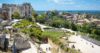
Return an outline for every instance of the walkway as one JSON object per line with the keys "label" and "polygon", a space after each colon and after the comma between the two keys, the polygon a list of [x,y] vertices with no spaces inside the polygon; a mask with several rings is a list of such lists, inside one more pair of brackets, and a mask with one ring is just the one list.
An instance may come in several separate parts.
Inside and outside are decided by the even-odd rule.
{"label": "walkway", "polygon": [[74,44],[75,48],[75,49],[79,50],[83,53],[100,53],[100,46],[97,45],[92,43],[93,42],[90,42],[84,39],[80,36],[76,36],[74,35],[70,37],[69,40],[70,41],[74,42],[76,43],[71,43],[70,42],[69,47],[72,47]]}
{"label": "walkway", "polygon": [[31,48],[23,51],[20,53],[37,53],[37,49],[35,45],[30,41],[29,42],[31,46]]}

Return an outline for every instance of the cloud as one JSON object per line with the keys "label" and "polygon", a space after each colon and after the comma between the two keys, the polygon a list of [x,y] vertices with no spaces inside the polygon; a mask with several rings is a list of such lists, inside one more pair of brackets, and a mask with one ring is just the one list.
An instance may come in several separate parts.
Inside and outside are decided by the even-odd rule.
{"label": "cloud", "polygon": [[57,4],[74,4],[76,3],[72,0],[47,0],[50,2],[51,1]]}

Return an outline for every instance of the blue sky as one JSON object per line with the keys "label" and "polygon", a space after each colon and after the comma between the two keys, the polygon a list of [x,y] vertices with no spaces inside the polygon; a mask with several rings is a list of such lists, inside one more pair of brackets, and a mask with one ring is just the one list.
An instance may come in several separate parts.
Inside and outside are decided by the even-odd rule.
{"label": "blue sky", "polygon": [[0,0],[0,7],[2,3],[6,3],[17,4],[21,4],[25,2],[27,2],[31,3],[31,4],[35,10],[100,10],[100,0]]}

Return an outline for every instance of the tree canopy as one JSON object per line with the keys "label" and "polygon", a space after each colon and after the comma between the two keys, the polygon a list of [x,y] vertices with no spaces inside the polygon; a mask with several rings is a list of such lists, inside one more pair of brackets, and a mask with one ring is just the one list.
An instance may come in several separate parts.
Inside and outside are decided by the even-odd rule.
{"label": "tree canopy", "polygon": [[19,12],[14,12],[12,15],[13,20],[14,19],[18,19],[21,18]]}

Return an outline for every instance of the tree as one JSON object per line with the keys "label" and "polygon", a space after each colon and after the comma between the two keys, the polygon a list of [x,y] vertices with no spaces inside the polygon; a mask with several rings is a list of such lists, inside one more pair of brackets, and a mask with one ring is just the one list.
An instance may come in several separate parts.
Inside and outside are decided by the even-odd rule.
{"label": "tree", "polygon": [[95,32],[95,34],[100,36],[100,29],[96,29]]}
{"label": "tree", "polygon": [[25,18],[25,19],[31,22],[35,22],[35,18],[32,16],[28,17]]}
{"label": "tree", "polygon": [[36,17],[36,21],[41,23],[45,23],[46,19],[45,21],[46,18],[46,15],[44,14],[40,14],[42,15],[39,15]]}
{"label": "tree", "polygon": [[50,17],[52,18],[52,16],[57,16],[59,14],[58,11],[54,10],[50,11],[49,10],[46,14]]}
{"label": "tree", "polygon": [[92,29],[91,33],[94,34],[96,33],[96,29]]}
{"label": "tree", "polygon": [[53,27],[63,27],[64,25],[64,21],[60,18],[57,16],[53,16],[53,18],[51,22]]}
{"label": "tree", "polygon": [[67,20],[65,21],[64,22],[64,27],[70,29],[71,27],[71,22]]}
{"label": "tree", "polygon": [[14,19],[18,19],[21,18],[19,12],[14,12],[12,15],[13,20]]}
{"label": "tree", "polygon": [[32,15],[35,19],[38,15],[34,9],[33,8]]}
{"label": "tree", "polygon": [[81,31],[85,33],[87,33],[91,32],[90,27],[91,29],[91,25],[87,23],[84,23],[82,27],[81,26]]}
{"label": "tree", "polygon": [[71,23],[72,28],[71,29],[75,31],[77,31],[77,26],[73,23]]}

